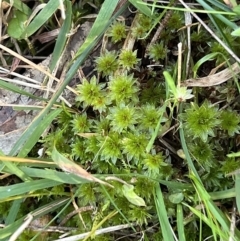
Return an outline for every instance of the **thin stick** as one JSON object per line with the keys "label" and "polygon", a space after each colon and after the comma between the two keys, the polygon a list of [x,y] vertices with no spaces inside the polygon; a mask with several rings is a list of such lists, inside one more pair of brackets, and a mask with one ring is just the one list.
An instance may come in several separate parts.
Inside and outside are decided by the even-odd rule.
{"label": "thin stick", "polygon": [[184,7],[189,10],[189,11],[202,25],[212,36],[214,38],[219,42],[232,57],[239,63],[240,63],[240,60],[236,54],[221,40],[201,19],[200,17],[193,12],[183,0],[179,0]]}
{"label": "thin stick", "polygon": [[191,49],[191,36],[190,32],[192,21],[192,17],[190,13],[188,12],[186,12],[184,13],[185,17],[185,26],[187,26],[187,52],[186,69],[186,78],[188,78],[189,72],[190,63]]}
{"label": "thin stick", "polygon": [[24,223],[12,234],[9,240],[9,241],[13,241],[17,240],[17,239],[20,235],[29,225],[33,219],[33,216],[30,214],[28,214],[26,218]]}
{"label": "thin stick", "polygon": [[182,45],[181,41],[178,45],[178,76],[177,83],[177,87],[180,87],[181,81],[181,75],[182,59]]}
{"label": "thin stick", "polygon": [[28,64],[34,68],[38,70],[46,75],[51,78],[52,78],[57,81],[61,81],[60,80],[47,71],[43,68],[42,68],[38,65],[37,65],[31,61],[18,54],[10,49],[6,47],[1,44],[0,45],[0,49],[1,49],[5,51],[18,58],[24,62]]}

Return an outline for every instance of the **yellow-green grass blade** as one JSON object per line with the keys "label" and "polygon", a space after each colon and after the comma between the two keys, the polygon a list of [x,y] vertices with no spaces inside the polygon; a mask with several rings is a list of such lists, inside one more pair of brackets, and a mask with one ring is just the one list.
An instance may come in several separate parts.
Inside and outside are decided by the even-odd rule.
{"label": "yellow-green grass blade", "polygon": [[37,31],[40,27],[44,25],[44,23],[48,21],[51,16],[55,13],[59,6],[59,1],[55,0],[50,0],[40,12],[31,22],[26,28],[21,37],[23,39],[27,38]]}
{"label": "yellow-green grass blade", "polygon": [[[6,166],[10,171],[11,169],[11,173],[13,173],[17,176],[24,181],[27,181],[32,179],[30,178],[21,170],[17,167],[15,163],[8,162],[6,161],[2,161],[1,169],[2,169]],[[1,162],[1,158],[0,156],[0,160]],[[1,155],[3,154],[2,152]]]}
{"label": "yellow-green grass blade", "polygon": [[239,157],[240,156],[240,152],[237,152],[233,153],[227,154],[227,157]]}
{"label": "yellow-green grass blade", "polygon": [[151,3],[149,3],[141,2],[141,4],[152,7],[154,6],[156,8],[171,10],[186,12],[190,12],[189,11],[197,13],[205,13],[212,14],[217,15],[215,14],[221,15],[219,14],[224,15],[231,15],[235,16],[237,14],[233,12],[218,11],[214,10],[215,9],[211,10],[194,9],[192,8],[193,9],[188,9],[180,7],[175,7],[160,5],[154,5]]}
{"label": "yellow-green grass blade", "polygon": [[200,220],[201,220],[209,226],[215,234],[219,235],[222,239],[220,240],[228,240],[229,235],[221,230],[219,227],[219,226],[214,225],[211,219],[211,217],[208,217],[198,210],[192,207],[185,203],[182,203],[189,208],[191,212],[192,212],[197,216],[198,216]]}
{"label": "yellow-green grass blade", "polygon": [[160,185],[157,185],[155,189],[154,198],[156,208],[158,217],[159,220],[164,241],[174,241],[174,236],[172,232],[171,226],[169,222],[165,205],[162,192],[160,188]]}
{"label": "yellow-green grass blade", "polygon": [[215,53],[211,53],[204,56],[204,57],[197,61],[198,62],[194,65],[193,70],[193,78],[196,78],[197,76],[197,72],[201,65],[206,62],[210,60],[216,59],[215,58],[216,56],[221,55],[225,60],[229,67],[231,66],[231,65],[228,60],[228,57],[226,56],[220,52],[213,52]]}
{"label": "yellow-green grass blade", "polygon": [[226,217],[223,213],[215,204],[211,199],[210,195],[209,194],[205,189],[203,186],[199,181],[194,175],[190,175],[190,176],[193,181],[197,192],[199,197],[201,198],[201,200],[204,204],[204,206],[210,219],[211,226],[214,225],[220,224],[221,225],[221,229],[222,231],[227,233],[229,232],[230,224],[229,220]]}

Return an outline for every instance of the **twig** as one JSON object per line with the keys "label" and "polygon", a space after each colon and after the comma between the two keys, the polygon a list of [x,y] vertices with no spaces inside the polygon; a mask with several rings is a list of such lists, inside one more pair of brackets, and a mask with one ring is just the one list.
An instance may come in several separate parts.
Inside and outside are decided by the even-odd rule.
{"label": "twig", "polygon": [[[110,227],[97,230],[96,230],[94,234],[96,235],[100,235],[101,234],[113,232],[119,230],[125,229],[131,227],[133,225],[137,225],[135,224],[126,224],[122,225],[119,225]],[[81,234],[65,238],[61,239],[53,240],[56,241],[77,241],[81,239],[83,239],[88,236],[91,232],[87,232],[82,234]]]}
{"label": "twig", "polygon": [[71,212],[60,222],[59,226],[63,226],[69,219],[78,213],[84,212],[87,211],[92,210],[95,208],[92,206],[85,206],[87,207],[82,207],[75,210]]}
{"label": "twig", "polygon": [[165,27],[169,20],[172,16],[173,12],[172,10],[169,10],[166,14],[162,21],[159,24],[159,26],[153,37],[151,41],[147,47],[148,50],[150,46],[156,43],[156,42],[159,38],[162,31]]}
{"label": "twig", "polygon": [[186,12],[184,13],[185,17],[185,25],[187,28],[187,52],[186,69],[186,78],[188,77],[189,73],[190,62],[191,50],[191,36],[190,31],[191,27],[190,27],[192,23],[192,18],[190,13],[188,12]]}
{"label": "twig", "polygon": [[29,225],[33,219],[33,216],[30,214],[28,214],[26,218],[24,223],[12,234],[9,240],[9,241],[13,241],[17,240],[17,239],[20,235]]}
{"label": "twig", "polygon": [[236,205],[234,201],[232,215],[231,219],[230,234],[229,241],[234,241],[234,236],[236,224]]}
{"label": "twig", "polygon": [[178,72],[177,83],[177,87],[180,87],[181,81],[181,73],[182,67],[181,69],[182,65],[182,45],[181,41],[178,45]]}

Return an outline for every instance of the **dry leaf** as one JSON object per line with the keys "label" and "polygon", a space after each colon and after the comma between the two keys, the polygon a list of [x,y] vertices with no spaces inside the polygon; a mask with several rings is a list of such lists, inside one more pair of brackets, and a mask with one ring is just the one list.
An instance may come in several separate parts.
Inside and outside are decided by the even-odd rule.
{"label": "dry leaf", "polygon": [[8,9],[10,6],[10,4],[8,2],[4,1],[1,3],[1,9],[4,10]]}
{"label": "dry leaf", "polygon": [[108,183],[101,180],[95,177],[91,174],[89,173],[80,166],[73,162],[68,159],[62,155],[57,151],[55,147],[54,146],[52,153],[52,158],[53,160],[63,171],[74,174],[86,180],[87,180],[100,183],[101,184],[106,185],[113,188],[113,186]]}
{"label": "dry leaf", "polygon": [[227,68],[224,70],[218,73],[201,78],[193,79],[189,79],[182,83],[182,86],[193,87],[208,87],[218,85],[223,83],[237,75],[240,71],[240,68],[238,63],[234,63],[231,67]]}
{"label": "dry leaf", "polygon": [[94,136],[98,136],[100,134],[96,133],[77,133],[77,135],[78,135],[85,138],[89,138]]}

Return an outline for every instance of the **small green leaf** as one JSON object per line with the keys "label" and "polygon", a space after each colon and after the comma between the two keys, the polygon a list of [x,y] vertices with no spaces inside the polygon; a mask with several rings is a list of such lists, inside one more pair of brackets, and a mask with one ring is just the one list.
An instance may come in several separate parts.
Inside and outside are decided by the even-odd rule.
{"label": "small green leaf", "polygon": [[134,0],[129,0],[130,3],[135,7],[142,13],[149,17],[153,17],[152,12],[148,6],[146,6],[142,0],[141,1],[139,0],[138,1]]}
{"label": "small green leaf", "polygon": [[169,197],[170,202],[174,203],[175,204],[181,203],[183,201],[184,197],[182,193],[174,193],[173,195],[172,193]]}
{"label": "small green leaf", "polygon": [[7,30],[8,35],[13,38],[17,39],[21,39],[20,38],[22,34],[25,30],[25,22],[27,21],[28,17],[27,15],[20,11],[15,11],[15,13],[13,17],[9,22]]}
{"label": "small green leaf", "polygon": [[240,36],[240,28],[238,28],[233,31],[231,33],[232,36]]}
{"label": "small green leaf", "polygon": [[13,5],[14,8],[20,11],[29,16],[31,14],[31,10],[23,1],[19,0],[13,0],[15,1],[9,0],[7,0],[5,1]]}
{"label": "small green leaf", "polygon": [[232,12],[234,12],[238,15],[240,15],[240,5],[235,6],[232,10],[234,11]]}
{"label": "small green leaf", "polygon": [[55,13],[59,6],[59,1],[53,0],[49,0],[45,6],[36,16],[31,22],[25,29],[23,33],[22,31],[22,36],[20,37],[25,39],[27,38],[37,31],[40,27],[44,25],[44,23],[48,21],[53,14]]}
{"label": "small green leaf", "polygon": [[163,74],[165,78],[166,82],[167,85],[169,90],[171,91],[174,96],[175,97],[177,93],[177,91],[175,83],[172,77],[169,73],[170,72],[164,71]]}
{"label": "small green leaf", "polygon": [[129,202],[137,206],[146,206],[145,201],[134,192],[134,186],[132,185],[128,185],[124,184],[122,188],[123,193],[126,198],[127,198]]}
{"label": "small green leaf", "polygon": [[240,156],[240,152],[235,152],[237,153],[233,153],[227,154],[227,157],[239,157]]}

